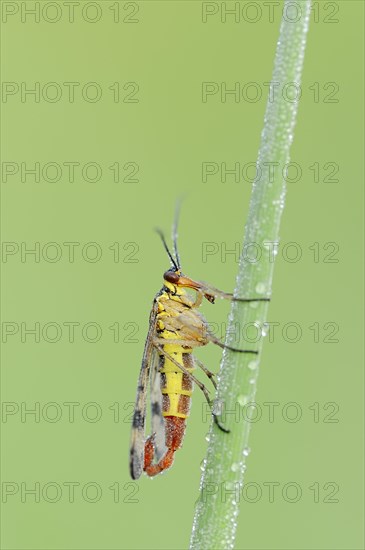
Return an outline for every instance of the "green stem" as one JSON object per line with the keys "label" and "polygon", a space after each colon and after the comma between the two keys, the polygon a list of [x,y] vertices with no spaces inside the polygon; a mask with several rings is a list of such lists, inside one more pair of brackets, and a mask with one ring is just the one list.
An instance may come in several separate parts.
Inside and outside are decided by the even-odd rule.
{"label": "green stem", "polygon": [[[273,72],[271,93],[267,105],[258,158],[258,175],[253,186],[243,248],[246,253],[241,257],[234,296],[249,298],[271,296],[274,256],[279,237],[279,226],[285,198],[285,181],[283,177],[283,167],[289,160],[289,150],[292,142],[297,110],[296,95],[300,84],[310,12],[310,0],[298,0],[294,3],[286,0],[283,13]],[[257,355],[224,351],[221,365],[218,395],[227,414],[222,417],[224,423],[230,430],[229,434],[224,433],[212,424],[206,460],[202,475],[200,495],[196,505],[190,549],[194,550],[221,549],[228,550],[234,547],[235,536],[246,458],[249,452],[248,441],[251,422],[247,419],[249,408],[245,407],[245,415],[239,414],[240,421],[236,422],[233,412],[237,412],[255,399],[259,361]],[[227,331],[226,344],[238,346],[233,340],[234,328],[256,325],[264,336],[264,329],[267,318],[267,302],[240,303],[233,301]],[[249,261],[249,250],[254,258],[257,250],[263,252],[259,261]],[[250,346],[260,352],[262,347],[262,337],[258,343]],[[298,7],[302,10],[297,21]],[[292,87],[287,83],[296,83]]]}

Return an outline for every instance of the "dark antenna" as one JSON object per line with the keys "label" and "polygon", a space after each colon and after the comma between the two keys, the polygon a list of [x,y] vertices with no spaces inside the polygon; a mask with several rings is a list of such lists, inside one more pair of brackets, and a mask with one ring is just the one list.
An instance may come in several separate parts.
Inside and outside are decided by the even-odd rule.
{"label": "dark antenna", "polygon": [[170,251],[166,242],[165,237],[163,233],[160,228],[155,228],[156,231],[159,235],[163,243],[165,249],[169,257],[172,264],[176,270],[177,271],[179,270],[179,266],[177,264]]}
{"label": "dark antenna", "polygon": [[181,269],[180,257],[179,254],[177,245],[178,233],[178,225],[180,214],[182,199],[181,197],[177,202],[176,206],[175,211],[174,221],[172,231],[172,236],[174,251],[176,259],[179,269]]}

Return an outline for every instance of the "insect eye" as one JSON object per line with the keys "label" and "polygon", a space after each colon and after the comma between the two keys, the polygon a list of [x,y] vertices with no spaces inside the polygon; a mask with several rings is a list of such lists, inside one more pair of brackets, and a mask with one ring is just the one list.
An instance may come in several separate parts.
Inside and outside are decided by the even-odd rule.
{"label": "insect eye", "polygon": [[179,280],[179,275],[177,272],[171,271],[166,271],[164,274],[164,279],[168,282],[172,283],[173,284],[177,284]]}

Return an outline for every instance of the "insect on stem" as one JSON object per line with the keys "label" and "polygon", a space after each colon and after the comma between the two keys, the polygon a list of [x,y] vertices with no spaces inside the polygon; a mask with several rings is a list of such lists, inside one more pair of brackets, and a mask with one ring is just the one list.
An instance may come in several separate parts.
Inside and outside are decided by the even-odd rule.
{"label": "insect on stem", "polygon": [[[173,464],[175,452],[181,447],[189,414],[194,382],[203,393],[211,408],[215,424],[224,432],[229,433],[228,429],[223,426],[213,408],[213,402],[205,385],[194,376],[193,372],[197,364],[217,388],[212,373],[193,356],[194,349],[212,343],[224,349],[242,353],[258,354],[258,350],[240,349],[227,345],[214,336],[209,330],[208,323],[199,311],[203,298],[213,304],[216,297],[243,302],[269,302],[269,297],[249,298],[238,298],[200,281],[193,280],[182,273],[177,243],[177,231],[180,208],[180,202],[176,208],[174,224],[172,229],[173,255],[160,228],[156,228],[172,265],[163,275],[163,286],[154,298],[138,382],[137,393],[131,433],[130,470],[132,479],[138,479],[143,471],[151,477],[167,470]],[[149,385],[150,391],[152,435],[146,438],[145,429],[147,394]],[[197,294],[195,301],[187,294],[186,289],[193,289]]]}

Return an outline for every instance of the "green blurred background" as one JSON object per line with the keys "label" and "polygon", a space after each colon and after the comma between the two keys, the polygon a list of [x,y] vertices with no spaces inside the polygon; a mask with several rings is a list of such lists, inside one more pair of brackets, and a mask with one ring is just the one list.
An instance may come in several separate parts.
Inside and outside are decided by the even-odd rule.
{"label": "green blurred background", "polygon": [[[151,303],[169,261],[152,227],[159,225],[169,233],[177,196],[185,195],[180,226],[180,249],[185,273],[229,291],[234,287],[238,254],[226,254],[240,244],[250,195],[250,177],[222,176],[222,163],[245,171],[256,159],[283,3],[241,2],[239,15],[224,15],[221,3],[162,1],[75,3],[74,11],[64,2],[2,2],[3,123],[2,180],[3,295],[2,440],[2,547],[8,549],[178,549],[187,548],[209,425],[200,391],[196,390],[184,445],[167,475],[132,483],[128,471],[130,419]],[[362,530],[363,459],[362,302],[362,224],[363,76],[362,59],[363,3],[357,1],[315,2],[310,28],[292,160],[299,165],[300,178],[289,183],[268,321],[279,324],[265,343],[257,394],[258,419],[253,427],[236,546],[241,549],[363,549]],[[225,323],[228,305],[204,306],[204,313],[211,322]],[[220,350],[206,348],[198,354],[213,371],[219,368]],[[221,101],[222,82],[230,89],[238,81],[242,94],[237,102],[232,95]],[[202,101],[202,82],[215,82],[217,93]],[[202,164],[206,161],[215,173],[202,181]],[[39,162],[39,178],[25,171]],[[39,250],[39,257],[25,253],[25,248]],[[38,326],[40,338],[25,331]],[[208,242],[213,254],[203,256]],[[25,94],[25,89],[35,89],[37,95]],[[39,17],[26,12],[39,8]]]}

